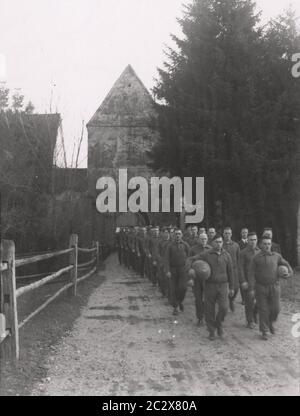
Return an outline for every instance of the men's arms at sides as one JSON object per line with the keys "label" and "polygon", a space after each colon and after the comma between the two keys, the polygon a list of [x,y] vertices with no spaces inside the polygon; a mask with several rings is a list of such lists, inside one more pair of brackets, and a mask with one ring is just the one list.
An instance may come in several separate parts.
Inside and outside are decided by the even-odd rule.
{"label": "men's arms at sides", "polygon": [[234,276],[233,265],[232,260],[230,255],[228,255],[228,259],[227,270],[229,285],[229,296],[233,296],[234,294]]}
{"label": "men's arms at sides", "polygon": [[188,256],[190,248],[188,244],[186,242],[182,241],[179,243],[173,242],[168,244],[165,255],[165,259],[166,275],[169,279],[171,276],[170,268],[173,267],[182,267],[186,264],[186,260]]}

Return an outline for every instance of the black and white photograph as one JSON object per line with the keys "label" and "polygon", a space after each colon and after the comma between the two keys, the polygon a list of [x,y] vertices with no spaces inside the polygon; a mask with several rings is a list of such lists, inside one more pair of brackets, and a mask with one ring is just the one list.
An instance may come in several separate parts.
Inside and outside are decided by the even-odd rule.
{"label": "black and white photograph", "polygon": [[300,0],[0,0],[0,396],[86,396],[99,398],[98,411],[136,413],[140,411],[200,411],[201,398],[211,396],[300,396]]}

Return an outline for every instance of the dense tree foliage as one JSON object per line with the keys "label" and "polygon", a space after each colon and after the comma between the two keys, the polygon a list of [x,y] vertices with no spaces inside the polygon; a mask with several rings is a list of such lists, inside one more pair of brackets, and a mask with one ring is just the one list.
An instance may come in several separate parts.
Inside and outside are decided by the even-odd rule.
{"label": "dense tree foliage", "polygon": [[159,70],[159,78],[153,91],[155,96],[162,104],[158,106],[158,126],[162,139],[153,149],[151,166],[156,169],[166,171],[171,175],[205,177],[205,225],[214,224],[219,228],[230,223],[237,232],[241,226],[247,226],[260,232],[264,226],[273,226],[276,238],[284,245],[289,258],[295,258],[296,246],[296,213],[298,208],[300,107],[300,81],[292,76],[292,55],[300,50],[300,39],[294,14],[290,11],[262,26],[253,0],[195,0],[185,8],[183,16],[179,21],[183,34],[182,38],[174,37],[176,49],[169,48],[164,68]]}
{"label": "dense tree foliage", "polygon": [[45,249],[51,242],[47,237],[47,229],[48,201],[51,194],[51,183],[53,160],[53,154],[59,122],[59,116],[32,114],[34,109],[33,103],[28,104],[26,110],[22,111],[24,96],[14,94],[12,98],[12,106],[9,108],[9,89],[2,87],[0,91],[0,179],[1,207],[1,238],[13,239],[16,243],[18,250],[27,251],[34,249]]}
{"label": "dense tree foliage", "polygon": [[[0,210],[1,215],[0,228],[1,238],[15,240],[17,253],[55,249],[67,246],[71,232],[79,233],[82,242],[86,245],[90,244],[89,231],[89,217],[85,214],[90,202],[84,198],[87,190],[87,171],[76,167],[72,169],[60,169],[56,167],[60,151],[64,151],[64,147],[59,150],[56,141],[61,120],[59,114],[38,114],[34,112],[34,106],[30,100],[23,110],[24,97],[20,94],[11,96],[8,88],[4,86],[0,89],[0,194],[1,197]],[[45,267],[44,263],[39,263],[36,268]]]}

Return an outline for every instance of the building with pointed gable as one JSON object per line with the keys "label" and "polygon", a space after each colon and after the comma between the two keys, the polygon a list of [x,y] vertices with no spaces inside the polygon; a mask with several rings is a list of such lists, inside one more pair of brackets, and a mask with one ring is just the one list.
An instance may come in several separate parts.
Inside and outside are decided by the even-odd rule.
{"label": "building with pointed gable", "polygon": [[113,230],[119,226],[145,224],[150,222],[150,216],[130,213],[116,214],[101,214],[96,211],[95,203],[97,194],[96,185],[98,178],[108,176],[115,178],[116,182],[119,175],[119,169],[126,168],[128,173],[128,180],[135,175],[150,179],[151,171],[147,165],[148,159],[147,153],[159,137],[157,132],[151,127],[156,117],[155,104],[151,96],[131,66],[128,65],[116,82],[92,118],[87,124],[88,136],[88,165],[89,191],[92,202],[92,218],[93,238],[111,243],[114,236]]}
{"label": "building with pointed gable", "polygon": [[87,124],[88,136],[88,168],[90,180],[90,185],[94,189],[97,178],[104,175],[115,176],[119,168],[127,168],[130,176],[149,176],[150,171],[147,167],[147,157],[146,152],[151,149],[157,137],[157,133],[150,127],[156,117],[155,104],[151,96],[130,65],[128,65],[114,85],[92,118]]}
{"label": "building with pointed gable", "polygon": [[88,166],[87,170],[57,169],[55,171],[56,211],[67,213],[61,226],[66,230],[63,234],[78,233],[81,241],[85,242],[96,240],[109,247],[113,247],[115,243],[115,233],[116,227],[124,226],[147,225],[151,223],[168,224],[175,221],[174,215],[165,213],[161,214],[141,213],[99,213],[96,208],[96,199],[100,192],[96,187],[97,180],[101,177],[113,177],[118,184],[119,169],[127,169],[128,181],[132,177],[141,176],[149,181],[154,174],[148,166],[148,152],[159,138],[159,134],[155,128],[155,121],[157,117],[156,105],[150,94],[131,66],[129,64],[117,80],[100,106],[87,124],[88,140]]}

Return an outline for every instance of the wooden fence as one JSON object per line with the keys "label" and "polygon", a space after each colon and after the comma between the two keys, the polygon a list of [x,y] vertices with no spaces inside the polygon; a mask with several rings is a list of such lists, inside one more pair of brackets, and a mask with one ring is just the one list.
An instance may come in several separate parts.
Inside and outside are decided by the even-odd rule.
{"label": "wooden fence", "polygon": [[[1,354],[9,357],[16,361],[19,359],[19,330],[30,320],[45,308],[59,296],[67,290],[71,296],[76,296],[77,292],[77,285],[95,273],[99,265],[100,253],[98,241],[93,243],[91,248],[80,248],[78,245],[78,237],[75,233],[70,236],[69,248],[60,251],[48,252],[31,256],[24,255],[24,258],[16,258],[15,253],[15,245],[13,241],[5,240],[1,240],[0,261],[0,342]],[[64,274],[68,274],[67,283],[35,310],[31,313],[21,322],[18,321],[17,301],[19,297],[40,287],[53,281]],[[69,257],[69,265],[55,272],[43,273],[39,274],[16,277],[16,269],[22,266],[39,262],[52,258],[56,258],[67,254]],[[79,253],[89,254],[92,258],[84,263],[78,264],[78,257]],[[78,277],[78,273],[90,268],[83,276]],[[17,288],[16,283],[20,281],[24,286]],[[29,281],[35,280],[33,283],[26,284],[26,280]]]}

